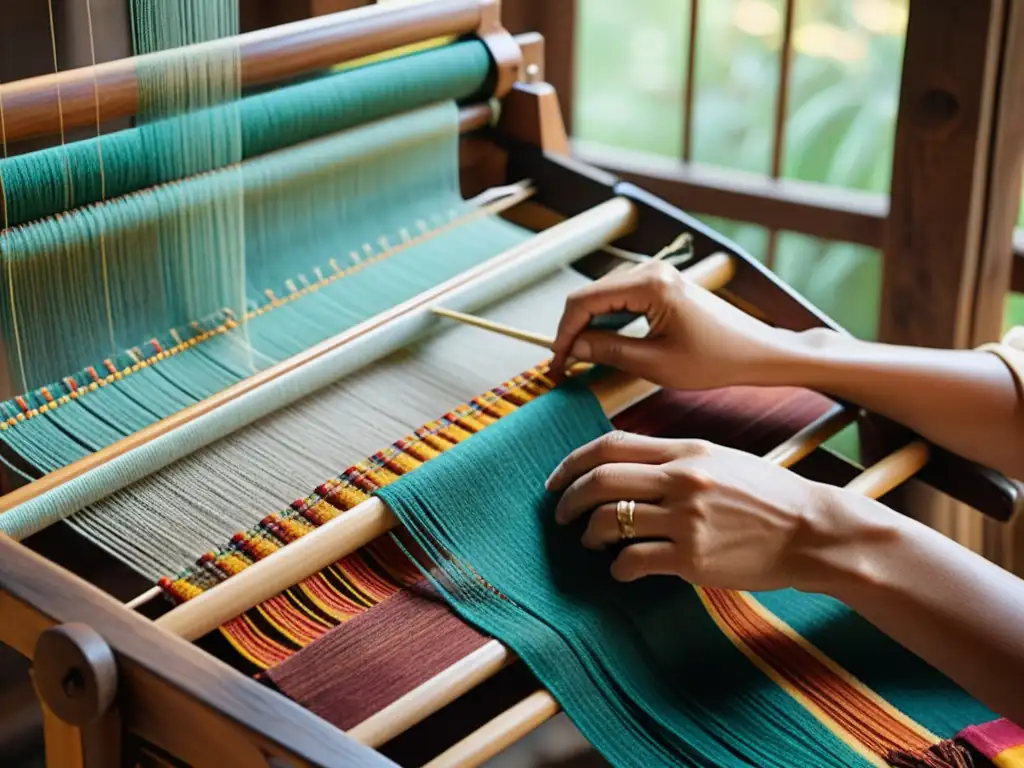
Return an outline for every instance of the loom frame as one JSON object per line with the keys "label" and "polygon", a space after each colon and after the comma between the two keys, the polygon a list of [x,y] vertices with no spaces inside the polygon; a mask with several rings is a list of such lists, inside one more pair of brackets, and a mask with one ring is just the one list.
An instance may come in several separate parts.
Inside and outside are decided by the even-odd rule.
{"label": "loom frame", "polygon": [[[172,757],[195,765],[286,766],[394,765],[391,761],[282,696],[262,686],[191,643],[166,632],[67,569],[0,534],[0,640],[37,663],[33,679],[43,706],[49,768],[107,766],[120,759],[122,734],[134,734]],[[534,202],[561,217],[573,216],[619,196],[633,202],[639,223],[619,244],[643,252],[652,252],[684,229],[694,235],[695,257],[686,267],[725,251],[734,260],[735,276],[724,295],[739,306],[789,328],[837,326],[747,254],[687,214],[627,182],[567,157],[568,143],[555,89],[543,81],[543,40],[537,35],[521,36],[514,42],[500,27],[498,0],[445,0],[434,8],[438,15],[414,33],[412,19],[424,20],[408,12],[339,14],[323,27],[343,31],[343,55],[352,58],[434,35],[438,30],[479,33],[492,47],[501,76],[496,79],[495,96],[503,97],[501,119],[491,129],[491,107],[477,104],[463,109],[463,129],[480,131],[463,138],[463,172],[466,195],[488,186],[530,178],[539,190]],[[940,452],[921,477],[965,502],[977,504],[998,519],[1008,519],[1022,503],[1014,483]],[[60,75],[19,86],[27,97],[25,113],[40,115]],[[824,459],[838,474],[855,475],[857,467],[828,453]],[[124,63],[109,68],[111,88],[125,90]],[[94,92],[90,78],[88,96],[90,111]],[[369,36],[366,23],[380,23]]]}

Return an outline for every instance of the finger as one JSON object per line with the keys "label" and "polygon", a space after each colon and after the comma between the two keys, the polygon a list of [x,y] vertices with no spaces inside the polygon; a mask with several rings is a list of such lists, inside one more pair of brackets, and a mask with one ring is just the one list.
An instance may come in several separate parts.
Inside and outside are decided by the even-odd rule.
{"label": "finger", "polygon": [[636,542],[624,548],[611,565],[611,576],[620,582],[630,582],[646,576],[659,575],[677,575],[678,551],[675,543],[668,541]]}
{"label": "finger", "polygon": [[585,474],[570,485],[559,501],[555,511],[556,522],[565,524],[604,503],[615,502],[623,499],[650,502],[659,502],[663,491],[664,475],[656,465],[631,464],[604,464]]}
{"label": "finger", "polygon": [[[590,516],[587,528],[581,539],[583,546],[592,549],[598,549],[623,541],[618,521],[618,503],[609,503],[598,506]],[[633,523],[636,539],[661,539],[670,537],[672,529],[672,515],[670,511],[661,506],[647,503],[636,503],[634,508]]]}
{"label": "finger", "polygon": [[675,281],[681,280],[677,271],[661,262],[652,263],[612,278],[600,280],[575,292],[568,297],[552,349],[555,353],[552,363],[552,371],[562,371],[577,336],[586,329],[594,317],[609,313],[625,311],[646,316],[665,295],[663,288]]}
{"label": "finger", "polygon": [[569,354],[573,359],[583,362],[612,367],[642,378],[653,378],[659,366],[664,364],[665,346],[661,339],[645,337],[637,338],[610,331],[584,330],[577,336],[570,349]]}
{"label": "finger", "polygon": [[608,433],[590,442],[570,453],[552,473],[546,482],[546,489],[554,492],[561,491],[582,475],[604,464],[623,463],[646,464],[660,464],[679,457],[673,450],[673,441],[616,430]]}

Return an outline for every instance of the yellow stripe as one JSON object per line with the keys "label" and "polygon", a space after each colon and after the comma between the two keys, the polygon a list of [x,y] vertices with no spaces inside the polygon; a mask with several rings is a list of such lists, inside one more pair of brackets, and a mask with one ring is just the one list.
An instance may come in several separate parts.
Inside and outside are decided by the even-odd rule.
{"label": "yellow stripe", "polygon": [[371,64],[396,58],[420,51],[438,48],[454,42],[456,38],[452,36],[445,36],[396,48],[350,61],[333,67],[332,71],[339,72]]}
{"label": "yellow stripe", "polygon": [[746,644],[730,627],[707,597],[702,587],[693,587],[709,614],[721,630],[740,651],[757,667],[778,686],[784,690],[812,715],[816,718],[865,761],[879,768],[887,768],[886,763],[877,755],[867,749],[863,744],[801,692],[792,686]]}
{"label": "yellow stripe", "polygon": [[1024,745],[1012,747],[998,754],[993,758],[993,762],[996,768],[1024,768]]}
{"label": "yellow stripe", "polygon": [[778,617],[767,609],[748,593],[744,592],[739,595],[758,614],[778,631],[786,636],[827,667],[834,674],[885,711],[893,719],[919,734],[922,738],[936,745],[942,740],[923,726],[896,708],[853,675],[831,659]]}

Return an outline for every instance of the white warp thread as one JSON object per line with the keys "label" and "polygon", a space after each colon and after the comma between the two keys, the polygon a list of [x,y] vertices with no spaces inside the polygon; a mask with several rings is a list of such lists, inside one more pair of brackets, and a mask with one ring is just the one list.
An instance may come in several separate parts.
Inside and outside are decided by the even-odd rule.
{"label": "white warp thread", "polygon": [[[86,508],[66,520],[76,531],[149,579],[172,576],[207,552],[223,546],[235,534],[311,492],[317,485],[446,412],[543,360],[549,354],[538,347],[455,323],[412,349],[405,349],[316,394],[259,421]],[[534,332],[553,334],[569,292],[589,281],[574,271],[565,269],[481,313],[485,317]]]}

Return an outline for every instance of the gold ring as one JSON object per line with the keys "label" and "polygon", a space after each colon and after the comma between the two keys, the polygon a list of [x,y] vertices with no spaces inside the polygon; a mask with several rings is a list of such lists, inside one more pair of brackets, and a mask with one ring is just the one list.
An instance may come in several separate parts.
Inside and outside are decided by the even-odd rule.
{"label": "gold ring", "polygon": [[619,501],[616,508],[617,520],[621,539],[628,540],[635,538],[634,515],[636,505],[635,501]]}

